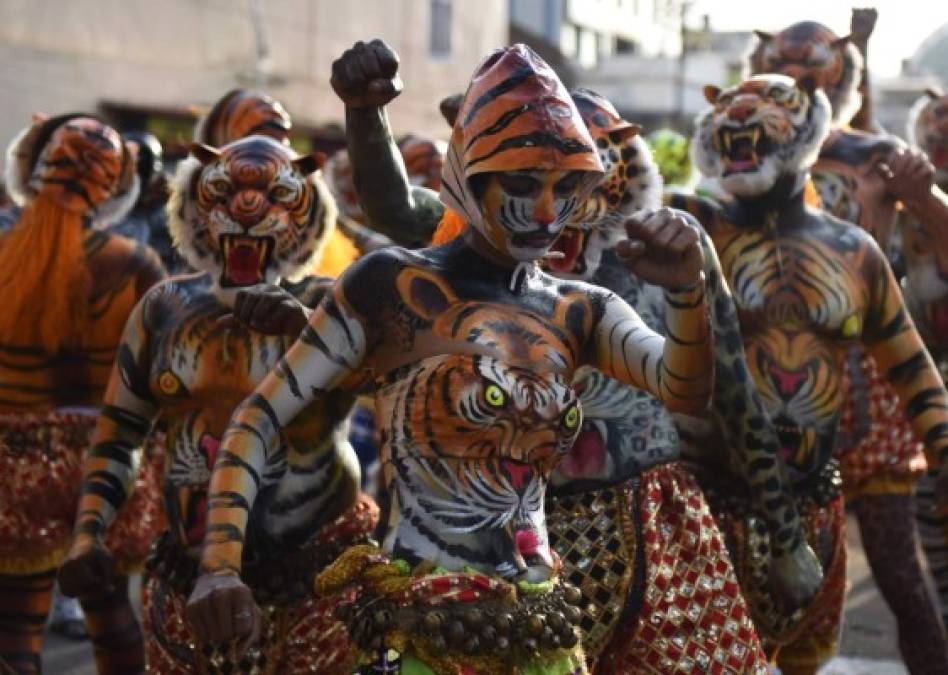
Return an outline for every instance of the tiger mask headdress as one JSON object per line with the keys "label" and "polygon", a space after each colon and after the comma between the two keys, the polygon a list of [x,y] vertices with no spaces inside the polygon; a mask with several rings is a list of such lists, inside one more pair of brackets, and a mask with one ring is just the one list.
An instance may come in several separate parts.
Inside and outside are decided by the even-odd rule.
{"label": "tiger mask headdress", "polygon": [[271,97],[260,92],[244,89],[234,89],[226,94],[214,104],[207,114],[198,121],[194,134],[194,141],[214,147],[221,147],[241,138],[253,135],[269,137],[287,145],[292,124],[291,119],[283,105]]}
{"label": "tiger mask headdress", "polygon": [[210,273],[223,291],[262,283],[275,283],[281,278],[298,279],[314,262],[335,226],[336,210],[328,189],[317,171],[322,161],[322,155],[297,156],[293,150],[267,137],[252,136],[234,142],[219,150],[200,144],[192,145],[192,157],[182,163],[176,175],[169,207],[169,224],[176,247],[194,269]]}
{"label": "tiger mask headdress", "polygon": [[859,89],[863,67],[863,57],[848,36],[840,37],[827,27],[817,22],[803,21],[794,24],[775,34],[755,30],[756,37],[751,44],[747,58],[745,76],[769,73],[783,74],[799,81],[809,78],[826,93],[831,105],[833,124],[844,125],[849,123],[861,107],[862,99]]}
{"label": "tiger mask headdress", "polygon": [[23,207],[40,195],[46,196],[68,211],[89,216],[97,228],[104,229],[122,219],[137,201],[140,186],[136,171],[136,154],[116,131],[94,116],[82,114],[70,114],[49,118],[37,114],[33,124],[19,133],[7,148],[5,181],[11,198],[18,206]]}
{"label": "tiger mask headdress", "polygon": [[576,89],[571,95],[595,143],[605,173],[602,179],[582,203],[551,248],[551,255],[545,259],[546,267],[559,277],[590,279],[596,273],[604,251],[613,248],[625,235],[624,222],[633,212],[646,208],[658,208],[661,204],[662,180],[645,140],[639,135],[640,127],[623,119],[608,100],[588,89]]}
{"label": "tiger mask headdress", "polygon": [[814,163],[829,130],[830,106],[825,94],[782,75],[767,74],[754,76],[726,90],[708,85],[703,92],[711,107],[698,116],[692,147],[696,164],[705,176],[718,180],[725,191],[738,196],[753,196],[765,193],[773,187],[781,175],[795,174],[802,190],[807,169]]}
{"label": "tiger mask headdress", "polygon": [[926,153],[936,169],[936,181],[943,186],[948,186],[948,94],[944,94],[933,89],[928,89],[923,96],[912,106],[907,125],[907,138],[910,144],[921,149]]}
{"label": "tiger mask headdress", "polygon": [[602,176],[602,167],[591,138],[572,99],[554,71],[528,46],[517,44],[494,52],[479,65],[460,104],[442,174],[441,201],[471,225],[496,251],[508,258],[527,265],[542,258],[578,206]]}

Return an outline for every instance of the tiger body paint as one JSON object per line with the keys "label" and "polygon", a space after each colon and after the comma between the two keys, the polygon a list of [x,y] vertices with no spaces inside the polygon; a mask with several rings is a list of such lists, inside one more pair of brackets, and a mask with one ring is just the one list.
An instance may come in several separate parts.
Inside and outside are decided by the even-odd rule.
{"label": "tiger body paint", "polygon": [[[845,550],[841,541],[841,496],[834,499],[833,460],[836,424],[844,398],[843,365],[846,352],[857,343],[867,350],[905,403],[905,411],[934,461],[940,461],[948,440],[943,410],[948,396],[906,310],[894,276],[878,245],[862,230],[804,204],[803,191],[806,176],[827,131],[829,111],[825,97],[779,75],[759,75],[729,90],[705,89],[712,107],[698,118],[694,143],[697,163],[705,175],[715,178],[733,198],[722,204],[690,197],[679,201],[699,218],[712,238],[738,310],[748,365],[777,430],[789,476],[805,506],[804,515],[811,528],[809,538],[823,561],[825,585],[802,618],[771,623],[772,630],[757,620],[766,647],[777,652],[778,665],[810,671],[833,653],[842,607]],[[752,536],[750,528],[741,528],[733,513],[723,513],[723,520],[741,538]],[[753,590],[755,580],[744,578],[745,589]]]}
{"label": "tiger body paint", "polygon": [[[583,590],[582,642],[590,668],[600,672],[673,668],[682,655],[674,642],[653,640],[651,619],[677,622],[675,631],[700,660],[724,658],[734,670],[761,668],[764,659],[736,583],[722,537],[715,527],[700,487],[681,461],[679,434],[672,416],[656,397],[585,366],[572,379],[583,407],[584,421],[573,447],[551,476],[546,508],[551,546],[563,560],[563,576]],[[543,265],[558,278],[590,280],[622,297],[654,331],[665,332],[665,299],[662,289],[629,274],[614,248],[625,236],[624,221],[637,210],[658,208],[662,183],[636,125],[623,121],[610,103],[591,91],[577,90],[571,94],[597,147],[605,175],[561,231]],[[770,423],[760,419],[763,407],[748,383],[734,310],[722,309],[726,293],[713,249],[705,237],[702,244],[715,352],[715,411],[720,397],[746,413],[730,413],[727,429],[739,437],[736,447],[748,440],[747,450],[768,448],[772,458],[777,444]],[[373,183],[410,182],[397,163],[394,143],[379,148],[390,134],[383,110],[347,108],[349,148],[357,174],[372,169]],[[671,599],[655,592],[669,568],[663,554],[676,550],[674,575],[684,578],[696,573],[706,579],[706,592],[688,599],[695,607],[715,605],[724,619],[712,630],[685,622],[673,607],[688,585],[672,590]],[[414,203],[400,203],[395,193],[385,197],[389,229],[405,232],[422,231],[431,212],[445,213],[443,204],[416,187],[412,192]],[[359,196],[368,213],[382,213],[381,196],[375,189],[362,191]],[[740,646],[740,656],[720,654],[719,631],[734,627],[728,638]],[[777,521],[793,533],[792,521],[769,500]],[[373,147],[371,168],[360,165],[370,157],[366,147]],[[689,540],[688,531],[702,530],[700,539]]]}
{"label": "tiger body paint", "polygon": [[[873,126],[864,119],[871,105],[860,107],[859,81],[868,78],[863,62],[868,34],[854,10],[852,35],[841,37],[814,21],[797,23],[772,36],[763,34],[749,64],[751,72],[775,72],[808,79],[827,90],[833,110],[832,129],[811,172],[825,209],[840,218],[855,223],[872,235],[899,276],[908,273],[905,246],[921,230],[939,231],[948,215],[948,198],[926,174],[926,159],[895,136],[879,131],[853,129],[850,125]],[[914,485],[925,473],[924,439],[913,433],[913,424],[897,413],[899,395],[884,375],[884,369],[860,346],[849,357],[845,406],[840,420],[837,452],[847,502],[853,504],[866,542],[866,552],[878,585],[898,621],[901,651],[913,672],[948,670],[948,641],[927,593],[911,515]],[[891,527],[877,526],[883,520],[901,523]],[[929,461],[929,472],[938,472],[940,465]]]}
{"label": "tiger body paint", "polygon": [[[231,411],[280,363],[293,338],[264,335],[244,325],[225,321],[239,289],[264,282],[281,284],[304,303],[313,307],[329,280],[309,276],[292,282],[319,252],[335,223],[334,207],[311,156],[296,158],[291,150],[267,137],[251,136],[218,149],[195,145],[195,159],[185,160],[176,177],[170,208],[172,233],[179,251],[198,273],[176,277],[153,288],[137,306],[126,324],[84,473],[76,535],[63,579],[77,578],[86,555],[97,548],[101,534],[126,499],[135,474],[137,447],[158,418],[166,428],[167,448],[163,493],[168,525],[146,575],[144,613],[149,671],[171,673],[218,667],[228,655],[198,650],[192,637],[177,635],[184,618],[180,613],[197,570],[197,558],[206,527],[207,485]],[[251,661],[273,668],[288,667],[297,657],[288,635],[321,640],[336,632],[330,608],[317,608],[309,590],[321,560],[313,549],[363,540],[374,525],[373,508],[357,505],[359,468],[346,438],[350,397],[344,394],[322,397],[286,428],[277,450],[253,477],[261,491],[250,532],[248,573],[255,592],[268,609],[265,637]],[[303,660],[325,668],[341,657],[338,649]],[[324,529],[337,531],[337,542],[317,542]],[[235,461],[224,453],[221,462]]]}
{"label": "tiger body paint", "polygon": [[[937,226],[904,214],[900,226],[905,275],[902,281],[906,301],[927,347],[941,370],[943,377],[948,373],[948,248],[945,244],[948,239],[944,220]],[[937,475],[930,473],[920,479],[916,496],[916,516],[920,537],[939,596],[943,623],[948,621],[948,559],[945,554],[948,537],[948,519],[939,507]],[[936,183],[942,191],[948,190],[948,96],[929,89],[913,106],[907,125],[907,138],[912,146],[924,151],[934,166]]]}
{"label": "tiger body paint", "polygon": [[[255,468],[272,452],[272,439],[312,394],[338,386],[363,384],[376,393],[376,423],[381,432],[384,475],[392,501],[383,544],[384,554],[416,569],[479,574],[518,585],[521,597],[510,611],[527,611],[526,584],[557,588],[558,562],[550,550],[544,511],[544,493],[552,470],[567,452],[582,422],[578,400],[569,383],[576,368],[590,362],[630,384],[651,390],[672,408],[696,411],[706,406],[710,379],[705,313],[701,288],[670,293],[669,327],[676,338],[665,340],[651,332],[622,300],[588,284],[555,279],[537,269],[533,260],[541,256],[602,169],[586,130],[556,76],[528,49],[520,45],[496,52],[482,64],[468,92],[446,161],[442,198],[474,223],[467,236],[444,246],[413,251],[391,248],[365,256],[344,274],[279,368],[236,413],[223,445]],[[465,635],[437,634],[441,620],[430,620],[435,634],[414,635],[403,659],[434,663],[421,655],[430,647],[456,665],[480,672],[476,659],[459,651]],[[240,539],[209,528],[203,559],[209,588],[239,561]],[[514,672],[534,661],[525,635],[476,636],[475,646],[502,637]],[[248,513],[237,502],[210,509],[210,522],[243,531]],[[358,651],[367,664],[391,661],[384,624]],[[217,465],[211,492],[247,485],[244,470]],[[585,672],[574,641],[568,646],[569,672]],[[197,614],[215,592],[202,596],[197,588],[191,600]],[[359,633],[359,601],[349,627]],[[534,643],[544,652],[553,642]],[[391,612],[408,611],[397,603]],[[241,493],[251,503],[253,491]]]}
{"label": "tiger body paint", "polygon": [[[67,115],[35,122],[12,142],[7,153],[7,186],[21,210],[13,227],[0,237],[0,255],[6,270],[0,281],[6,309],[0,324],[0,489],[0,662],[19,673],[39,672],[44,625],[50,608],[55,571],[66,552],[77,505],[81,465],[124,322],[139,297],[165,274],[156,256],[139,244],[98,230],[124,215],[136,199],[133,157],[117,132],[95,118],[83,115]],[[138,495],[104,537],[117,559],[120,576],[110,592],[99,590],[82,601],[100,672],[127,672],[141,666],[141,635],[128,598],[127,574],[141,565],[158,526],[157,453],[146,458]]]}

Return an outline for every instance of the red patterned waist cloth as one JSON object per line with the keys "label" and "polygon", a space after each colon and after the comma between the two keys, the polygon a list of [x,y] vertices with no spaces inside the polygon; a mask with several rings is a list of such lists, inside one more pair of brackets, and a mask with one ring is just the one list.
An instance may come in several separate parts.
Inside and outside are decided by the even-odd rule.
{"label": "red patterned waist cloth", "polygon": [[[89,446],[97,418],[96,413],[54,411],[0,414],[0,574],[33,574],[56,568],[69,547],[81,486],[83,456]],[[159,484],[163,466],[163,439],[155,437],[147,444],[138,478],[128,500],[106,533],[105,542],[115,556],[119,572],[129,572],[142,564],[155,537],[163,525]]]}

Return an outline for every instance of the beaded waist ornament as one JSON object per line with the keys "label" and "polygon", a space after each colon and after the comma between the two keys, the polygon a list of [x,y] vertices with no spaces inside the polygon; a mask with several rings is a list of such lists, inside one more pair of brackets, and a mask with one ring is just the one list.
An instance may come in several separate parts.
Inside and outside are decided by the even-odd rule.
{"label": "beaded waist ornament", "polygon": [[555,580],[539,583],[512,583],[474,571],[454,572],[418,568],[413,571],[405,561],[391,559],[376,546],[355,546],[346,551],[340,558],[316,578],[316,592],[323,596],[355,588],[356,601],[340,606],[338,615],[345,623],[353,644],[353,671],[357,673],[408,673],[422,675],[583,675],[587,672],[578,629],[581,618],[582,593],[578,588]]}

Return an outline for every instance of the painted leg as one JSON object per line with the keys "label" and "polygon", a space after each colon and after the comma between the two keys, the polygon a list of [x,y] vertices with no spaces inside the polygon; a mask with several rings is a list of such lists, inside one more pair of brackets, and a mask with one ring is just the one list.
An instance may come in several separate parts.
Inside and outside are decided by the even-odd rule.
{"label": "painted leg", "polygon": [[948,646],[943,625],[925,585],[924,574],[917,551],[918,538],[914,518],[912,497],[908,495],[889,494],[885,495],[862,495],[852,505],[859,523],[862,542],[876,582],[882,594],[897,620],[900,651],[909,671],[914,675],[948,673]]}
{"label": "painted leg", "polygon": [[129,584],[127,577],[121,576],[115,578],[113,589],[108,593],[92,597],[85,597],[81,599],[82,608],[86,615],[86,625],[93,645],[98,671],[101,675],[131,675],[144,672],[144,648],[142,635],[138,622],[131,605],[128,592]]}
{"label": "painted leg", "polygon": [[41,672],[40,654],[42,649],[44,627],[51,604],[55,570],[29,575],[0,575],[0,663],[7,666],[17,673],[30,674]]}
{"label": "painted leg", "polygon": [[930,474],[920,478],[917,485],[916,502],[916,517],[918,529],[930,572],[935,581],[943,623],[948,627],[948,516],[935,514],[935,474]]}

